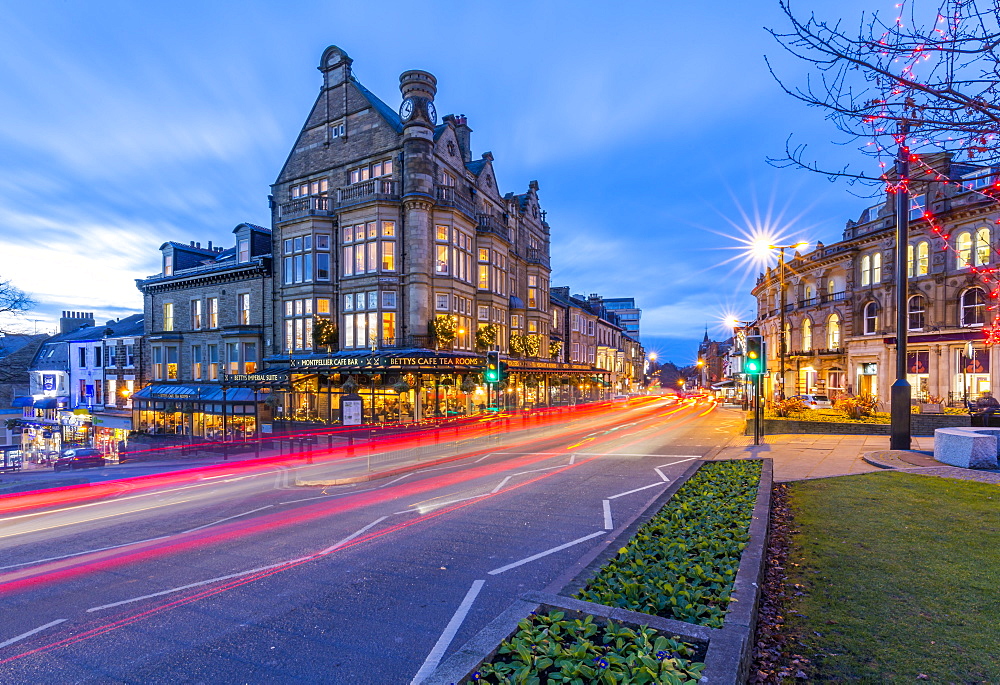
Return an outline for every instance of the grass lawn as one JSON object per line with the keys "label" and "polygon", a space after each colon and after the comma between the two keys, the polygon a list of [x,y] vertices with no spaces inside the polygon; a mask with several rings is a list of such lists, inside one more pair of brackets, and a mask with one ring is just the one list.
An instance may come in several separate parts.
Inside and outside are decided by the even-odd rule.
{"label": "grass lawn", "polygon": [[1000,683],[1000,486],[981,483],[892,472],[797,482],[789,488],[795,528],[787,570],[790,597],[786,619],[791,633],[805,648],[812,663],[807,672],[809,680],[870,683],[927,681],[935,683]]}

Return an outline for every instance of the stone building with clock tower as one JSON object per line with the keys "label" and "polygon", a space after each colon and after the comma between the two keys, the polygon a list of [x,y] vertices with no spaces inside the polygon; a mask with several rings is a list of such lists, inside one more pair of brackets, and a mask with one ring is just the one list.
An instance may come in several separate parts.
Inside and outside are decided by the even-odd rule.
{"label": "stone building with clock tower", "polygon": [[[343,383],[343,372],[377,381],[382,388],[403,381],[420,388],[425,380],[453,371],[446,387],[456,389],[478,370],[487,347],[507,352],[523,340],[534,349],[509,361],[514,371],[520,357],[541,367],[550,356],[549,227],[539,205],[537,182],[532,181],[522,193],[501,193],[496,180],[493,155],[486,151],[474,160],[467,117],[447,115],[439,122],[435,106],[437,79],[426,71],[408,70],[400,76],[401,105],[396,111],[369,91],[352,75],[352,59],[333,45],[324,51],[319,67],[323,80],[320,92],[272,189],[272,220],[275,254],[275,311],[281,313],[268,365],[288,364],[295,388],[286,411],[298,417],[332,418],[337,410],[329,389]],[[335,324],[335,335],[318,341],[315,332],[321,318]],[[393,359],[423,359],[425,364],[391,363]],[[449,340],[448,319],[455,336]]]}

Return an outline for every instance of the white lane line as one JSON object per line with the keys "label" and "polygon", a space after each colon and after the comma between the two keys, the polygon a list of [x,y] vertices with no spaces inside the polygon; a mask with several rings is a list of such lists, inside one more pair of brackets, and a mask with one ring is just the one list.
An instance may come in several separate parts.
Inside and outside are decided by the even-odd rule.
{"label": "white lane line", "polygon": [[209,584],[253,574],[287,565],[293,564],[315,558],[315,554],[294,559],[283,561],[278,563],[197,582],[142,596],[132,598],[87,609],[87,613],[116,607],[135,602],[158,597]]}
{"label": "white lane line", "polygon": [[[218,483],[202,483],[193,485],[163,490],[154,490],[149,492],[123,497],[116,497],[86,504],[75,505],[61,508],[0,518],[0,523],[25,518],[75,510],[83,508],[112,504],[138,498],[159,495],[201,487],[218,485]],[[263,473],[246,476],[233,480],[238,480],[265,475],[271,471]],[[113,481],[107,484],[114,483]]]}
{"label": "white lane line", "polygon": [[44,630],[67,621],[69,619],[58,619],[29,631],[20,635],[0,643],[0,648],[6,647],[31,636]]}
{"label": "white lane line", "polygon": [[670,463],[661,465],[659,468],[663,468],[668,466],[672,466],[680,463],[702,458],[700,457],[686,457]]}
{"label": "white lane line", "polygon": [[171,537],[171,535],[160,536],[116,545],[57,556],[2,566],[0,566],[0,570],[4,570],[17,567],[26,566],[65,559],[92,553],[111,550],[163,539]]}
{"label": "white lane line", "polygon": [[489,453],[474,461],[473,463],[479,463],[484,460],[491,456],[495,453]]}
{"label": "white lane line", "polygon": [[573,465],[575,463],[575,459],[577,455],[574,452],[573,456],[572,454],[569,461],[569,465]]}
{"label": "white lane line", "polygon": [[367,531],[384,520],[389,516],[383,516],[336,543],[318,553],[321,556],[329,554]]}
{"label": "white lane line", "polygon": [[513,476],[506,476],[491,492],[491,494],[496,494]]}
{"label": "white lane line", "polygon": [[649,485],[645,486],[628,491],[616,494],[608,497],[609,500],[614,499],[648,489],[665,485],[663,482],[659,482]]}
{"label": "white lane line", "polygon": [[376,487],[375,489],[383,488],[393,484],[397,482],[413,475],[412,473],[408,473],[401,476],[395,479]]}
{"label": "white lane line", "polygon": [[512,474],[513,476],[522,475],[550,470],[562,468],[565,468],[565,465],[560,465],[525,471]]}
{"label": "white lane line", "polygon": [[605,530],[613,530],[613,523],[611,510],[610,503],[610,499],[603,499],[604,526]]}
{"label": "white lane line", "polygon": [[218,524],[227,521],[245,516],[273,507],[275,505],[267,505],[262,507],[239,514],[228,517],[190,529],[181,532],[180,534],[184,534],[193,532],[207,528]]}
{"label": "white lane line", "polygon": [[411,685],[416,685],[422,682],[438,665],[448,647],[451,643],[468,613],[473,603],[483,587],[485,580],[475,580],[465,597],[421,666],[411,681]]}
{"label": "white lane line", "polygon": [[8,534],[0,535],[0,539],[60,528],[84,523],[88,523],[99,520],[147,511],[168,506],[190,502],[189,498],[188,500],[181,500],[159,504],[148,507],[94,517],[86,519],[56,524],[49,526]]}
{"label": "white lane line", "polygon": [[656,471],[656,472],[664,482],[669,482],[670,479],[659,469],[663,467],[658,467],[653,469]]}
{"label": "white lane line", "polygon": [[560,551],[589,540],[599,536],[605,535],[606,531],[600,531],[577,539],[512,563],[493,570],[489,571],[489,575],[496,575]]}

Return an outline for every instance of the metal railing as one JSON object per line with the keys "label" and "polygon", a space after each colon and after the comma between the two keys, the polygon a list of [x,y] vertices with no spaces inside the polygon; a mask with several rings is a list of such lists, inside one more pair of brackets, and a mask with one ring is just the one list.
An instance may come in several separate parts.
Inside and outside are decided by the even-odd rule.
{"label": "metal railing", "polygon": [[549,255],[543,250],[539,248],[527,248],[525,252],[525,260],[529,263],[541,265],[548,267],[550,263]]}
{"label": "metal railing", "polygon": [[478,230],[484,232],[488,232],[493,233],[509,241],[510,239],[509,230],[504,220],[488,214],[480,213],[476,215]]}

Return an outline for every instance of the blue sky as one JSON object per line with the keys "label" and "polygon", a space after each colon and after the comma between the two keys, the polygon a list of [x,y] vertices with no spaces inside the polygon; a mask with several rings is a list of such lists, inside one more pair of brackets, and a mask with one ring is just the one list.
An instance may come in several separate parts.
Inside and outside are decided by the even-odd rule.
{"label": "blue sky", "polygon": [[[776,0],[693,3],[639,2],[611,6],[603,2],[476,2],[433,5],[387,2],[208,3],[54,2],[0,4],[0,276],[32,294],[39,305],[22,325],[47,331],[63,309],[94,311],[101,320],[142,309],[134,280],[160,271],[158,245],[167,240],[229,243],[233,227],[244,221],[267,225],[269,190],[319,90],[317,63],[324,48],[334,43],[351,54],[357,78],[392,107],[399,105],[398,75],[409,68],[427,69],[438,77],[437,111],[468,115],[475,157],[492,150],[501,190],[521,192],[536,178],[552,230],[553,285],[570,285],[573,292],[635,297],[643,310],[643,340],[663,358],[690,364],[704,330],[720,338],[723,313],[752,317],[751,288],[756,272],[733,260],[741,231],[770,220],[788,239],[833,242],[869,202],[848,186],[803,171],[774,169],[765,158],[780,155],[790,133],[829,163],[864,162],[852,148],[834,145],[832,124],[783,93],[767,72],[764,53],[792,80],[803,80],[806,67],[786,57],[762,27],[783,25]],[[893,2],[801,0],[795,7],[856,22],[864,9],[892,10]]]}

